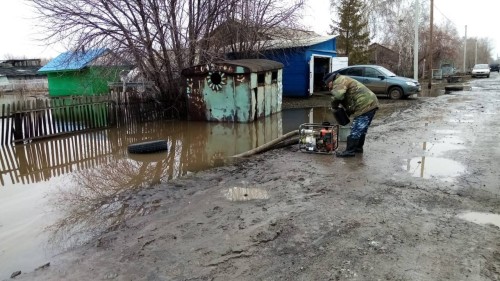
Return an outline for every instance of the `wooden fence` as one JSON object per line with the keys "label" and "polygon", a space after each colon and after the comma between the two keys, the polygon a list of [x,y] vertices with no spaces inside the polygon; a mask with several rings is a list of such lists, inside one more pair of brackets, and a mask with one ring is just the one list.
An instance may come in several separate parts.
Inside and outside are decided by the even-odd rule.
{"label": "wooden fence", "polygon": [[0,115],[0,145],[5,145],[13,143],[20,143],[82,131],[106,128],[116,123],[116,110],[115,105],[107,96],[84,96],[20,101],[10,104],[2,104]]}
{"label": "wooden fence", "polygon": [[6,186],[5,180],[9,177],[11,184],[16,184],[20,183],[25,184],[47,181],[52,178],[78,170],[88,169],[100,165],[109,163],[113,154],[113,148],[100,131],[95,131],[84,134],[80,134],[67,138],[60,138],[48,141],[34,143],[26,145],[6,146],[0,147],[0,186]]}

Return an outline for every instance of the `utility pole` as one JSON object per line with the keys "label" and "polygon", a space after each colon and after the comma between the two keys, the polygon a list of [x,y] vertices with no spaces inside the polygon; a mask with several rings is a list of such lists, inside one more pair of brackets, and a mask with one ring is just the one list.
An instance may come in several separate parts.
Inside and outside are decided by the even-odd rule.
{"label": "utility pole", "polygon": [[419,0],[415,0],[415,25],[414,30],[415,28],[415,33],[414,38],[415,36],[414,43],[414,79],[418,81],[418,44],[419,40],[418,37],[419,17],[419,8],[420,8],[419,4]]}
{"label": "utility pole", "polygon": [[477,64],[477,38],[476,36],[475,45],[475,64]]}
{"label": "utility pole", "polygon": [[464,47],[464,54],[463,69],[465,75],[467,73],[466,64],[466,58],[467,42],[467,25],[465,25],[465,30]]}
{"label": "utility pole", "polygon": [[431,0],[430,15],[430,30],[429,57],[429,76],[428,89],[430,90],[432,87],[432,80],[433,72],[432,74],[433,60],[433,54],[432,56],[433,48],[433,6],[434,0]]}

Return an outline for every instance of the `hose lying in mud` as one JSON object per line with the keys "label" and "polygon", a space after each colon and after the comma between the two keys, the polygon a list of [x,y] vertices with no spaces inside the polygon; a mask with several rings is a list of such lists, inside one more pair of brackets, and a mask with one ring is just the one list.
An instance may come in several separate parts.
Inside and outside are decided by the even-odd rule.
{"label": "hose lying in mud", "polygon": [[273,149],[285,147],[290,145],[297,144],[299,140],[298,136],[299,134],[299,130],[295,130],[288,133],[274,140],[263,145],[243,153],[236,155],[232,156],[235,158],[246,157],[267,151]]}

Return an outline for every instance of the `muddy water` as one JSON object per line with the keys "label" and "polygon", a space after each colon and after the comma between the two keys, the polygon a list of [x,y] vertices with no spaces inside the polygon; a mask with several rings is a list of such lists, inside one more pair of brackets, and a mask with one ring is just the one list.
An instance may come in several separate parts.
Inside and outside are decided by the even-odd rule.
{"label": "muddy water", "polygon": [[[320,123],[324,121],[333,122],[333,117],[327,108],[290,109],[250,124],[237,124],[171,121],[155,122],[121,128],[114,128],[40,141],[24,145],[0,147],[0,279],[7,278],[14,270],[30,271],[50,261],[50,257],[70,246],[84,242],[90,237],[109,227],[121,219],[116,214],[130,207],[115,198],[124,191],[143,188],[201,170],[222,165],[232,156],[262,145],[286,133],[299,128],[301,123]],[[168,142],[169,149],[165,152],[149,154],[129,154],[126,149],[129,144],[162,138]],[[249,200],[263,196],[258,190],[236,187],[227,194],[233,200]],[[138,208],[128,213],[139,212]]]}
{"label": "muddy water", "polygon": [[416,157],[406,160],[406,165],[405,170],[415,177],[419,177],[428,179],[433,178],[448,182],[452,182],[456,181],[458,177],[466,172],[466,167],[462,164],[456,161],[446,158],[446,153],[467,149],[464,144],[464,140],[452,134],[454,130],[436,130],[435,133],[443,135],[443,138],[436,139],[432,142],[425,142],[414,144],[415,149],[421,156]]}
{"label": "muddy water", "polygon": [[485,225],[493,225],[499,228],[500,228],[500,215],[498,214],[491,213],[471,212],[465,212],[458,215],[458,218],[471,222],[478,224]]}

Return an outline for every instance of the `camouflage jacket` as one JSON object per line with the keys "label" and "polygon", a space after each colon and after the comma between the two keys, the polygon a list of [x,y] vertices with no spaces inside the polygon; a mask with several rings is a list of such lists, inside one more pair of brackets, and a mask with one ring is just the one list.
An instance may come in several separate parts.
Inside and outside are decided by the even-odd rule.
{"label": "camouflage jacket", "polygon": [[332,97],[332,108],[337,108],[339,104],[342,104],[349,116],[357,117],[358,116],[379,107],[378,99],[375,94],[360,82],[347,76],[339,75],[333,83],[331,91]]}

